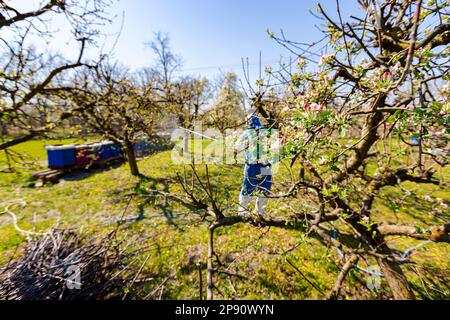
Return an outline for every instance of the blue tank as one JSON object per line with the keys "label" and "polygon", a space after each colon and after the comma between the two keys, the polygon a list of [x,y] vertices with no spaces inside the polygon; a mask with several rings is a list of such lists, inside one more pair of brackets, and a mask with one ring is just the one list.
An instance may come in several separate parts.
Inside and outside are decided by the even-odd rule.
{"label": "blue tank", "polygon": [[76,147],[73,145],[66,145],[64,146],[50,146],[46,147],[47,154],[48,160],[48,168],[61,168],[68,167],[72,166],[76,164]]}

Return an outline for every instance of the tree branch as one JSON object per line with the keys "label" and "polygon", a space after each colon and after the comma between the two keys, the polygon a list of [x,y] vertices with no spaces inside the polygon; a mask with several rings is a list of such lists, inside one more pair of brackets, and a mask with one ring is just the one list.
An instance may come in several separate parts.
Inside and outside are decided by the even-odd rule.
{"label": "tree branch", "polygon": [[429,240],[436,242],[441,242],[450,243],[450,223],[445,225],[431,228],[431,229],[424,232],[416,227],[410,226],[386,225],[379,225],[376,229],[381,235],[386,236],[406,236],[418,239]]}

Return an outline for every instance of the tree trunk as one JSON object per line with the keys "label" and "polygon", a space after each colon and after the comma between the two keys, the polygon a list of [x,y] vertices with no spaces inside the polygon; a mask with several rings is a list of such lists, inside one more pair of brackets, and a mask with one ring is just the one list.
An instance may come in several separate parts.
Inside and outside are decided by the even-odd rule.
{"label": "tree trunk", "polygon": [[396,300],[414,300],[415,298],[414,294],[411,289],[405,276],[398,263],[382,258],[378,258],[378,263],[383,274]]}
{"label": "tree trunk", "polygon": [[126,141],[125,144],[125,150],[127,158],[131,173],[134,176],[139,176],[139,171],[136,159],[136,156],[133,148],[133,144],[129,141]]}

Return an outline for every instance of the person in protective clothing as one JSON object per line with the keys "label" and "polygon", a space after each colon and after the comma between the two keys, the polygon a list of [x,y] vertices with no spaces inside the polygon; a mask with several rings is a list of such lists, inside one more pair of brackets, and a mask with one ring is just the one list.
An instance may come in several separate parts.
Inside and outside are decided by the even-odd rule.
{"label": "person in protective clothing", "polygon": [[252,114],[248,119],[248,127],[240,137],[237,146],[238,151],[245,150],[246,156],[246,163],[243,184],[239,199],[239,214],[244,215],[249,212],[248,207],[256,197],[256,207],[259,214],[264,216],[265,212],[265,208],[269,201],[268,197],[272,187],[272,169],[271,158],[268,151],[270,148],[269,143],[271,130],[263,127],[260,120],[256,114]]}

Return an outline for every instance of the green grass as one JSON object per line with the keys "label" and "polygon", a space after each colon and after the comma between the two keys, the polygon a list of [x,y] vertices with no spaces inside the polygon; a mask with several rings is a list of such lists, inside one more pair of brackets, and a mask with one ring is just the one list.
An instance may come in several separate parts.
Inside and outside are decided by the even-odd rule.
{"label": "green grass", "polygon": [[[147,244],[153,247],[148,264],[142,273],[156,279],[148,284],[149,290],[173,273],[174,279],[167,283],[163,295],[164,299],[198,299],[199,278],[198,271],[200,266],[205,281],[206,277],[207,238],[208,221],[202,221],[201,216],[197,211],[181,217],[175,214],[189,212],[188,208],[159,196],[155,198],[148,190],[155,189],[182,194],[181,188],[176,181],[178,172],[182,172],[183,166],[171,164],[171,151],[162,152],[138,161],[143,178],[130,177],[127,165],[100,171],[94,171],[78,180],[67,180],[55,185],[47,185],[41,188],[30,188],[26,187],[31,172],[45,166],[45,145],[76,142],[72,139],[60,141],[31,141],[14,148],[19,152],[27,152],[37,165],[25,167],[12,174],[0,174],[0,201],[2,205],[15,203],[19,198],[27,204],[23,207],[12,205],[11,210],[17,214],[19,227],[26,230],[42,231],[56,223],[62,228],[73,228],[96,234],[102,234],[115,226],[114,219],[121,217],[132,194],[126,216],[131,217],[141,216],[145,219],[123,225],[123,231],[126,236],[136,241],[136,246]],[[303,238],[299,231],[273,228],[260,229],[247,225],[236,225],[216,231],[216,249],[220,259],[232,271],[245,277],[215,276],[215,281],[222,292],[216,294],[216,298],[267,299],[313,299],[322,298],[321,293],[314,288],[287,263],[286,259],[292,262],[323,292],[330,290],[339,271],[335,262],[338,256],[335,250],[325,248],[313,238],[308,238],[294,250],[285,255],[281,253],[292,248]],[[425,195],[442,198],[443,203],[450,203],[450,192],[427,186],[423,187],[412,183],[404,185],[409,189],[416,189],[422,198],[406,198],[400,208],[390,205],[388,200],[376,202],[375,221],[391,221],[424,227],[448,221],[449,213],[443,213],[426,202]],[[240,191],[242,166],[210,166],[212,182],[224,208],[237,200]],[[430,244],[420,249],[411,260],[436,271],[436,279],[441,275],[448,280],[448,270],[450,263],[450,251],[447,244]],[[18,244],[26,240],[13,228],[10,215],[2,214],[0,218],[0,263],[7,261]],[[353,269],[344,286],[344,295],[350,298],[376,298],[377,294],[366,289],[364,284],[368,276]],[[391,246],[402,251],[421,242],[416,240],[394,238],[389,240]],[[449,291],[437,279],[435,291],[430,289],[432,297],[449,295]],[[419,279],[414,272],[405,268],[418,292],[426,298]],[[278,209],[279,215],[290,210],[278,202],[272,201],[268,207],[269,212]],[[386,188],[382,196],[393,198],[401,191],[397,188]],[[281,181],[287,177],[287,169],[281,167],[274,180]],[[449,172],[445,170],[444,175],[449,176]]]}

